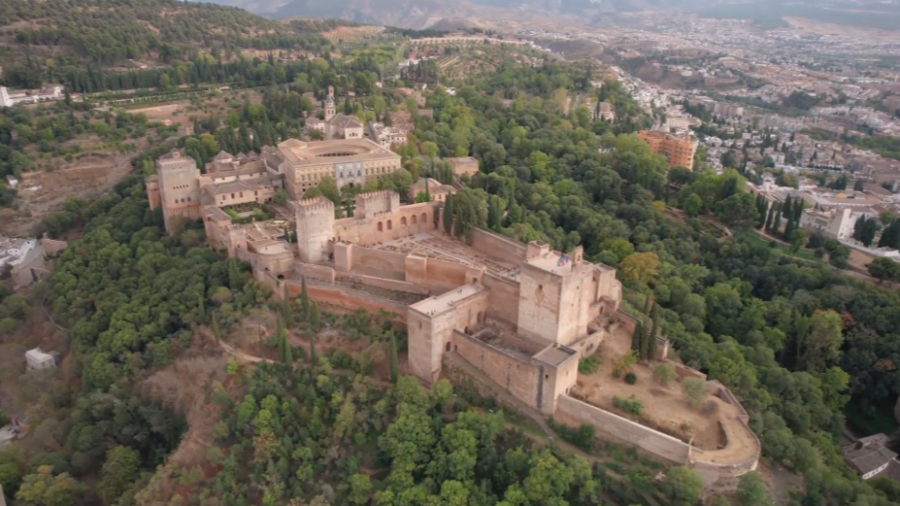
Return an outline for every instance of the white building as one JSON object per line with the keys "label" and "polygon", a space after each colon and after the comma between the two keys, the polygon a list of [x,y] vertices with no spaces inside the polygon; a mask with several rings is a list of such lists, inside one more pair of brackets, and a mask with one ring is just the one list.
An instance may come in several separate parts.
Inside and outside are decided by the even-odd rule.
{"label": "white building", "polygon": [[28,370],[38,370],[56,367],[56,361],[53,355],[41,351],[39,347],[26,352],[26,361]]}
{"label": "white building", "polygon": [[850,208],[845,208],[829,210],[825,211],[807,208],[803,212],[800,222],[801,228],[813,232],[817,232],[828,237],[839,239],[847,239],[853,236],[855,223],[862,217],[868,213],[856,212]]}
{"label": "white building", "polygon": [[7,88],[3,86],[0,86],[0,107],[12,107],[14,104],[10,96]]}

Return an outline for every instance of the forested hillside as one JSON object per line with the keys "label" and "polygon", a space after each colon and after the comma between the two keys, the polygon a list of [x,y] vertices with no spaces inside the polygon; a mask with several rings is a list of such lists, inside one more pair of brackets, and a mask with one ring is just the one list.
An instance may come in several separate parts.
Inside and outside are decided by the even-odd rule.
{"label": "forested hillside", "polygon": [[[190,224],[170,237],[163,232],[160,211],[150,212],[142,181],[133,176],[91,206],[71,206],[55,233],[74,223],[85,224],[84,235],[62,255],[45,290],[54,319],[71,331],[72,351],[64,368],[50,373],[32,396],[33,436],[0,451],[0,482],[8,496],[27,506],[197,504],[211,506],[342,504],[519,506],[616,504],[694,505],[703,487],[692,470],[670,466],[662,483],[652,479],[661,464],[645,464],[638,455],[593,445],[591,427],[560,433],[592,453],[597,462],[547,449],[537,429],[490,412],[493,401],[440,381],[430,394],[398,371],[405,336],[373,314],[328,315],[306,297],[282,305],[251,278],[248,266],[205,248],[202,224]],[[276,62],[197,65],[201,77],[248,80],[267,88],[259,102],[231,103],[221,118],[196,123],[194,134],[177,143],[202,164],[221,149],[247,152],[298,134],[311,102],[301,94],[331,84],[359,95],[340,104],[344,112],[386,121],[407,109],[414,126],[408,143],[398,148],[406,168],[366,189],[393,189],[406,197],[411,183],[429,170],[439,173],[438,157],[477,156],[482,170],[449,200],[446,231],[466,240],[474,227],[485,227],[524,241],[543,240],[564,251],[582,243],[589,259],[615,266],[626,287],[626,311],[647,320],[654,299],[664,333],[674,343],[673,355],[729,386],[747,407],[767,461],[802,476],[806,487],[789,504],[883,506],[900,502],[896,487],[885,481],[864,482],[842,461],[837,445],[848,412],[872,419],[900,394],[900,299],[894,291],[844,278],[823,262],[803,259],[756,237],[751,229],[763,219],[740,174],[674,171],[633,132],[652,123],[619,83],[609,82],[598,92],[589,71],[565,64],[522,65],[509,58],[496,72],[458,83],[456,97],[428,88],[429,118],[372,84],[373,61],[362,58],[349,65],[323,59],[286,65]],[[189,464],[164,462],[186,427],[183,420],[139,394],[138,384],[150,373],[170,365],[198,341],[245,333],[248,327],[258,351],[277,350],[275,363],[260,366],[229,362],[226,380],[216,383],[200,418],[211,427]],[[586,107],[562,113],[567,97],[578,92],[615,103],[618,123],[592,122]],[[344,333],[349,347],[316,348],[324,324],[334,333]],[[241,323],[266,312],[279,315],[269,333]],[[136,156],[135,167],[150,172],[162,148]],[[337,203],[352,201],[352,190],[316,189]],[[733,228],[733,237],[710,223],[717,220]],[[20,307],[3,318],[24,319],[25,309]],[[684,185],[680,193],[672,192],[669,181]],[[666,202],[692,217],[667,209]]]}
{"label": "forested hillside", "polygon": [[0,53],[0,62],[4,69],[4,79],[8,84],[34,87],[73,68],[118,66],[122,67],[153,66],[193,58],[202,53],[210,53],[217,58],[229,59],[242,48],[296,50],[317,49],[327,44],[315,31],[317,27],[308,23],[281,23],[249,13],[244,10],[212,4],[163,0],[49,0],[38,2],[23,0],[8,0],[0,3],[0,40],[6,49]]}

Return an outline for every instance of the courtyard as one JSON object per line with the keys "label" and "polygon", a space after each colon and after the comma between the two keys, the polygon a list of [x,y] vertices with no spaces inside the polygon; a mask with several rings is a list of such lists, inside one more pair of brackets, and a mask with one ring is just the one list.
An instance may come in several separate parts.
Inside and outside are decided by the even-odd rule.
{"label": "courtyard", "polygon": [[[708,462],[725,463],[738,462],[752,457],[758,447],[758,443],[750,430],[739,418],[742,413],[741,407],[729,403],[713,395],[708,395],[699,407],[692,406],[683,390],[681,378],[664,384],[654,379],[653,369],[662,362],[638,363],[631,366],[631,371],[638,377],[634,385],[629,384],[622,378],[613,377],[613,371],[620,358],[631,350],[631,336],[625,329],[617,328],[598,347],[594,357],[599,361],[596,372],[589,374],[580,373],[572,395],[576,398],[692,444],[698,457]],[[640,415],[635,415],[615,406],[614,397],[627,399],[633,396],[643,403]]]}

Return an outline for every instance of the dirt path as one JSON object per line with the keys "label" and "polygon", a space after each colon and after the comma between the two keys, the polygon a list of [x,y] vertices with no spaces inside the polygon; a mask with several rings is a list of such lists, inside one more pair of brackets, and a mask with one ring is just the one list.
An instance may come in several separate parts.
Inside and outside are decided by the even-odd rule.
{"label": "dirt path", "polygon": [[241,363],[253,363],[253,364],[265,362],[266,363],[274,363],[274,361],[256,356],[250,355],[238,350],[224,341],[218,340],[219,345],[225,352],[234,357]]}

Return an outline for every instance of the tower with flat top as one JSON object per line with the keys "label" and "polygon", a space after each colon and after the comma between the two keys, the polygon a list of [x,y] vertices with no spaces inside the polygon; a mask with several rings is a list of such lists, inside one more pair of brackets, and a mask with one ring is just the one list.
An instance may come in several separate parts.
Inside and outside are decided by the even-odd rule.
{"label": "tower with flat top", "polygon": [[296,214],[297,242],[301,260],[306,263],[318,263],[325,262],[328,258],[328,244],[332,237],[334,226],[334,205],[332,201],[324,197],[320,196],[315,198],[301,200],[296,203]]}

